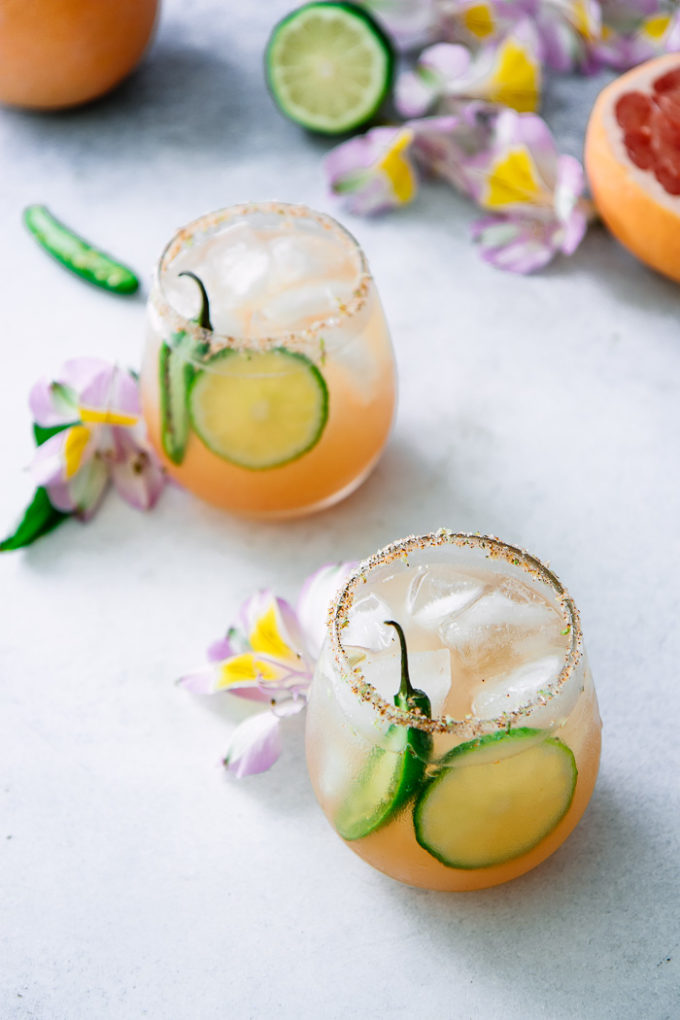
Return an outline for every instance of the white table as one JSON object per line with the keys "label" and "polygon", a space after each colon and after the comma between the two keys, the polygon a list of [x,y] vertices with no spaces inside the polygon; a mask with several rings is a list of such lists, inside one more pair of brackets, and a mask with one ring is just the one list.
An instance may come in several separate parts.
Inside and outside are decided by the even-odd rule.
{"label": "white table", "polygon": [[[68,524],[27,551],[0,557],[1,773],[0,1016],[24,1020],[433,1017],[658,1020],[678,1015],[678,671],[680,639],[678,438],[680,434],[680,295],[676,286],[644,269],[597,228],[576,256],[531,279],[497,273],[477,258],[466,233],[475,211],[442,186],[428,186],[410,209],[375,221],[346,220],[368,253],[392,327],[401,380],[399,416],[387,452],[373,476],[351,499],[327,513],[291,524],[254,524],[231,518],[170,487],[153,515],[138,514],[111,495],[91,525]],[[193,698],[172,683],[222,631],[246,595],[264,584],[291,598],[308,571],[330,559],[362,557],[393,538],[442,526],[496,533],[550,560],[580,607],[605,725],[601,776],[587,815],[565,846],[538,870],[507,886],[475,894],[445,895],[404,888],[365,866],[335,838],[314,800],[305,771],[300,718],[288,726],[285,755],[272,773],[237,782],[219,764],[242,703]],[[94,354],[139,364],[144,297],[122,301],[85,286],[42,255],[20,225],[20,208],[40,200],[95,240],[147,271],[174,228],[209,209],[252,198],[277,197],[338,211],[325,192],[319,161],[328,144],[305,136],[275,112],[264,89],[259,57],[269,29],[289,0],[256,6],[221,0],[168,1],[154,48],[142,69],[117,93],[90,108],[51,117],[0,111],[3,334],[0,518],[5,532],[30,493],[23,467],[32,451],[26,396],[34,379],[74,354]],[[548,107],[567,147],[577,152],[596,81],[556,82]]]}

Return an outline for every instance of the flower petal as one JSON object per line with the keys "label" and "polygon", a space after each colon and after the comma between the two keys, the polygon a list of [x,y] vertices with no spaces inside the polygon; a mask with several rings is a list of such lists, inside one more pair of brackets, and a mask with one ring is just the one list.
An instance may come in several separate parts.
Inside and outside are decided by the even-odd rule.
{"label": "flower petal", "polygon": [[401,73],[398,77],[395,88],[395,104],[398,111],[401,115],[408,118],[421,116],[426,113],[435,102],[441,93],[439,84],[431,78],[415,70],[408,70]]}
{"label": "flower petal", "polygon": [[128,430],[120,428],[112,430],[116,436],[119,455],[111,464],[112,479],[118,493],[126,502],[140,510],[148,510],[155,505],[163,489],[165,482],[164,472],[154,452],[148,447],[142,447],[135,443]]}
{"label": "flower petal", "polygon": [[487,79],[477,85],[473,94],[489,101],[513,108],[520,112],[532,112],[536,110],[540,101],[542,80],[537,40],[534,29],[529,21],[519,23],[515,30],[502,41],[496,50]]}
{"label": "flower petal", "polygon": [[436,0],[361,0],[361,6],[366,7],[385,28],[398,49],[404,51],[425,43],[431,35],[435,21],[436,7]]}
{"label": "flower petal", "polygon": [[326,158],[324,165],[331,191],[343,199],[345,206],[354,214],[367,215],[393,208],[411,201],[418,188],[413,168],[406,154],[413,137],[409,129],[402,127],[373,128],[364,135],[347,141],[336,147]]}
{"label": "flower petal", "polygon": [[395,91],[395,104],[399,113],[406,117],[418,117],[425,113],[446,91],[448,86],[464,76],[468,71],[471,59],[469,51],[463,46],[449,43],[439,43],[424,50],[419,57],[415,70],[402,73],[398,78]]}
{"label": "flower petal", "polygon": [[138,390],[137,382],[126,372],[114,365],[106,365],[89,382],[87,386],[81,391],[80,398],[81,411],[80,416],[82,421],[110,425],[131,426],[137,423],[140,413]]}
{"label": "flower petal", "polygon": [[256,677],[242,680],[235,679],[231,686],[225,687],[222,683],[223,677],[222,664],[212,663],[205,667],[185,675],[179,679],[178,683],[191,693],[205,695],[210,695],[222,691],[250,700],[261,702],[271,702],[271,695],[261,690]]}
{"label": "flower petal", "polygon": [[308,577],[304,583],[299,595],[296,610],[307,650],[311,659],[316,661],[325,638],[326,628],[331,603],[355,567],[353,561],[324,565]]}
{"label": "flower petal", "polygon": [[264,590],[257,593],[245,602],[241,608],[241,616],[251,649],[264,655],[294,662],[301,659],[304,649],[302,636],[295,612],[286,600],[274,596],[271,590]]}
{"label": "flower petal", "polygon": [[464,27],[474,39],[484,41],[495,35],[498,27],[493,2],[482,2],[461,0],[455,9],[461,20]]}
{"label": "flower petal", "polygon": [[240,653],[246,649],[246,643],[244,639],[235,628],[230,628],[225,636],[212,643],[207,650],[207,657],[209,662],[219,662],[225,659]]}
{"label": "flower petal", "polygon": [[96,449],[94,438],[89,429],[80,425],[75,425],[52,436],[37,448],[30,468],[32,477],[37,486],[46,486],[68,482],[92,457]]}
{"label": "flower petal", "polygon": [[477,198],[479,194],[488,162],[488,156],[484,155],[490,147],[499,113],[498,109],[479,101],[461,101],[455,114],[411,120],[408,125],[414,133],[413,154],[415,159],[428,173],[442,178],[462,193]]}
{"label": "flower petal", "polygon": [[245,652],[225,660],[217,666],[217,681],[216,690],[226,690],[233,691],[247,689],[259,689],[262,682],[275,684],[288,678],[290,674],[290,669],[287,663],[282,663],[275,659],[269,659],[262,656],[257,656],[252,652]]}
{"label": "flower petal", "polygon": [[268,770],[280,756],[282,749],[280,730],[280,719],[271,712],[265,712],[250,717],[240,724],[233,733],[227,754],[223,764],[239,778]]}
{"label": "flower petal", "polygon": [[482,218],[472,225],[473,238],[480,246],[482,257],[497,268],[521,274],[527,274],[543,267],[552,260],[558,249],[553,240],[552,231],[546,228],[544,223],[517,215],[508,214]]}
{"label": "flower petal", "polygon": [[86,357],[81,357],[67,360],[62,366],[59,375],[59,381],[71,388],[78,394],[82,393],[98,375],[111,369],[110,363],[102,359]]}
{"label": "flower petal", "polygon": [[47,428],[73,422],[79,418],[77,393],[72,388],[56,381],[50,381],[44,378],[36,383],[32,388],[29,395],[29,404],[34,421],[38,424]]}
{"label": "flower petal", "polygon": [[55,507],[65,512],[75,512],[82,520],[87,521],[92,517],[99,505],[108,485],[109,475],[105,463],[97,457],[92,457],[72,478],[67,481],[46,486],[49,498]]}

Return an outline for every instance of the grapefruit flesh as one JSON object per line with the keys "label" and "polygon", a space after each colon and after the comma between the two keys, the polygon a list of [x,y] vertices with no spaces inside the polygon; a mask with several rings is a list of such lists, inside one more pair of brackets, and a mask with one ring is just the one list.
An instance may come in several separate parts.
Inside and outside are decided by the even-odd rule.
{"label": "grapefruit flesh", "polygon": [[670,54],[647,62],[622,76],[604,89],[595,103],[586,134],[585,155],[586,168],[595,203],[602,218],[613,234],[635,255],[652,267],[680,282],[680,54]]}

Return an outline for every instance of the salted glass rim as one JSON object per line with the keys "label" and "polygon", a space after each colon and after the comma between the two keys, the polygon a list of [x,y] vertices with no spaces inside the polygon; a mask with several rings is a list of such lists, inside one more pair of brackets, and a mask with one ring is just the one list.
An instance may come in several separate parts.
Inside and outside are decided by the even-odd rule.
{"label": "salted glass rim", "polygon": [[[348,578],[329,611],[328,626],[331,657],[341,679],[347,681],[353,694],[371,705],[379,716],[387,723],[415,728],[432,733],[461,735],[470,738],[508,729],[520,723],[525,723],[532,712],[544,706],[560,693],[573,675],[583,656],[583,639],[579,614],[573,601],[553,571],[533,555],[492,535],[452,532],[447,528],[419,536],[412,535],[387,545],[360,563]],[[410,552],[451,545],[466,548],[478,548],[489,558],[503,560],[516,567],[520,566],[534,579],[549,587],[556,599],[570,636],[569,647],[565,654],[560,673],[534,697],[525,702],[515,710],[493,718],[483,719],[470,715],[461,720],[447,715],[430,719],[415,711],[402,709],[384,699],[361,671],[361,663],[352,665],[342,644],[341,635],[351,609],[356,589],[367,582],[373,571],[396,560],[407,558]]]}
{"label": "salted glass rim", "polygon": [[[174,331],[181,331],[194,340],[198,348],[205,347],[205,355],[185,359],[206,366],[201,357],[209,357],[225,349],[257,351],[270,351],[278,347],[301,352],[322,333],[343,325],[360,313],[366,305],[372,278],[366,257],[358,241],[349,230],[328,214],[317,211],[304,204],[273,201],[238,203],[203,215],[191,221],[176,232],[164,248],[156,266],[151,302]],[[351,248],[357,259],[357,275],[351,298],[336,311],[317,320],[305,328],[272,333],[262,337],[250,337],[224,334],[203,327],[180,313],[172,304],[166,292],[166,279],[172,262],[183,248],[191,244],[196,233],[216,233],[225,225],[239,217],[259,214],[271,214],[297,218],[315,222]]]}

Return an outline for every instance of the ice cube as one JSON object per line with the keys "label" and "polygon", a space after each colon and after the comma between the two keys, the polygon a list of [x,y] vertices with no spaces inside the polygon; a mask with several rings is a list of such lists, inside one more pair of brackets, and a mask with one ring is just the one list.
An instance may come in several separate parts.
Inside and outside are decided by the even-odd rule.
{"label": "ice cube", "polygon": [[250,301],[263,296],[270,282],[271,270],[271,258],[263,243],[253,230],[246,234],[240,234],[237,242],[231,244],[213,260],[212,271],[220,292],[224,294],[226,302]]}
{"label": "ice cube", "polygon": [[318,281],[348,276],[357,277],[357,268],[348,263],[348,254],[345,248],[337,244],[336,240],[325,236],[297,233],[274,236],[270,243],[270,248],[276,281],[285,284],[314,280]]}
{"label": "ice cube", "polygon": [[[410,680],[413,686],[425,692],[430,699],[433,717],[440,715],[451,684],[451,671],[450,654],[447,649],[409,653],[408,659]],[[376,689],[383,699],[392,704],[399,689],[401,680],[401,656],[397,649],[366,659],[361,665],[361,673]]]}
{"label": "ice cube", "polygon": [[440,637],[461,659],[461,665],[476,672],[480,676],[495,675],[526,662],[535,660],[561,650],[564,639],[560,635],[562,618],[544,601],[520,602],[509,598],[496,589],[485,594],[439,628]]}
{"label": "ice cube", "polygon": [[385,621],[393,618],[393,612],[387,603],[372,593],[354,601],[352,606],[347,627],[342,632],[342,642],[345,647],[353,647],[378,652],[389,647],[392,643],[395,636],[394,628],[385,625]]}
{"label": "ice cube", "polygon": [[474,714],[481,718],[495,718],[506,712],[515,711],[534,698],[559,675],[563,659],[558,654],[552,654],[530,662],[526,662],[511,671],[497,675],[486,681],[477,691],[473,698],[472,707]]}
{"label": "ice cube", "polygon": [[460,570],[444,565],[433,567],[420,567],[410,584],[406,598],[408,612],[419,625],[425,628],[432,629],[447,625],[461,611],[472,604],[481,596],[484,589],[484,582],[472,575],[461,574]]}
{"label": "ice cube", "polygon": [[481,596],[453,616],[449,615],[440,626],[440,637],[451,647],[462,649],[471,644],[475,645],[487,641],[518,639],[528,632],[555,628],[559,623],[559,615],[545,603],[540,601],[533,602],[514,600],[496,589]]}
{"label": "ice cube", "polygon": [[328,281],[313,281],[288,288],[280,292],[268,295],[262,306],[262,312],[275,329],[288,329],[303,328],[334,314],[338,311],[339,301],[334,290]]}

